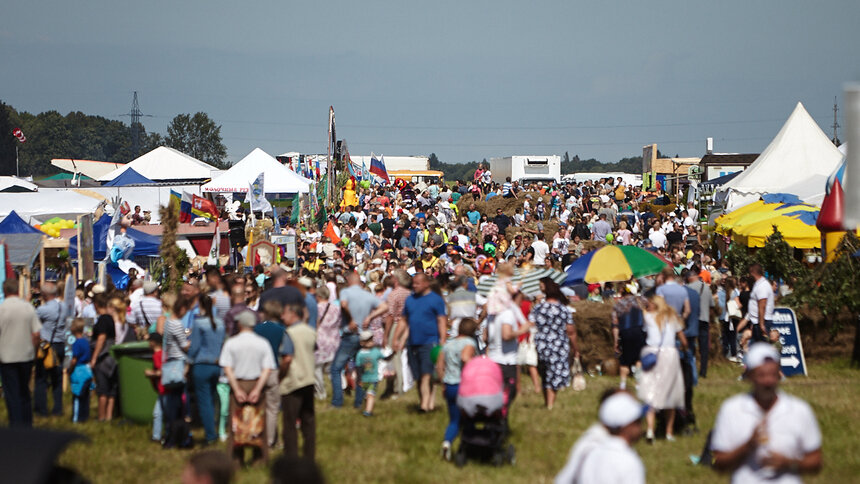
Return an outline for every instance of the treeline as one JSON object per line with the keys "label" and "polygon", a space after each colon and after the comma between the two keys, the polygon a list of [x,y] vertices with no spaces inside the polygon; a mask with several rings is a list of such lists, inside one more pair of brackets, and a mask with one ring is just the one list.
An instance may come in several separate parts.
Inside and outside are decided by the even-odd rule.
{"label": "treeline", "polygon": [[[642,156],[624,158],[614,163],[605,163],[593,158],[582,160],[576,155],[571,159],[566,152],[561,162],[561,171],[563,175],[573,173],[586,172],[609,173],[607,172],[641,173],[642,167]],[[440,161],[435,153],[430,153],[429,158],[430,169],[442,171],[445,175],[445,179],[449,181],[462,180],[471,180],[480,162],[474,161],[463,163],[445,163]],[[485,157],[480,163],[488,164]]]}
{"label": "treeline", "polygon": [[[41,177],[61,172],[49,162],[54,158],[66,158],[125,163],[135,158],[132,148],[132,127],[122,122],[79,112],[71,112],[64,116],[54,110],[34,114],[16,109],[0,101],[0,175],[16,175],[16,144],[18,149],[18,171],[21,176]],[[220,168],[226,167],[226,149],[221,141],[220,128],[204,113],[177,115],[169,125],[166,136],[155,133],[147,133],[143,124],[136,124],[140,143],[137,156],[144,154],[160,146],[169,146]],[[21,128],[27,141],[22,144],[10,134],[16,128]]]}

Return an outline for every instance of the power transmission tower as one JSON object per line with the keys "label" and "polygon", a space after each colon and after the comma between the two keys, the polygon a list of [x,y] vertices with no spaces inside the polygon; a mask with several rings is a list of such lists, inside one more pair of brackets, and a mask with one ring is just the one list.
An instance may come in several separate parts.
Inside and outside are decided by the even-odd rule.
{"label": "power transmission tower", "polygon": [[137,158],[141,147],[141,137],[144,132],[144,128],[140,122],[140,117],[153,117],[150,115],[142,114],[139,107],[138,96],[137,91],[134,91],[131,112],[121,115],[130,117],[131,145],[132,159]]}
{"label": "power transmission tower", "polygon": [[837,115],[838,109],[837,103],[837,99],[838,98],[834,97],[834,101],[833,110],[834,118],[832,127],[833,131],[833,136],[831,140],[834,144],[834,145],[838,146],[841,144],[838,135],[838,129],[840,126],[837,120],[838,119]]}

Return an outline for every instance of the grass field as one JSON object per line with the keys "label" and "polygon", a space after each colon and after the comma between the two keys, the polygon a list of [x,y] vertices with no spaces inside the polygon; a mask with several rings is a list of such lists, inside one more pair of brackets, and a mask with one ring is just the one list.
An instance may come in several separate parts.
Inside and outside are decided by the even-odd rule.
{"label": "grass field", "polygon": [[[598,395],[605,389],[617,383],[617,377],[588,378],[588,388],[583,392],[563,391],[552,412],[544,410],[540,396],[529,390],[517,397],[512,410],[512,440],[517,450],[517,465],[498,468],[470,462],[463,470],[440,460],[438,450],[447,418],[443,400],[439,397],[436,413],[420,415],[413,410],[418,401],[414,391],[398,400],[380,402],[372,419],[365,418],[351,409],[332,410],[324,403],[318,403],[318,461],[329,482],[393,482],[426,483],[455,482],[549,482],[564,463],[569,449],[584,429],[595,421]],[[77,469],[95,482],[177,482],[184,462],[193,451],[165,451],[149,440],[149,429],[143,426],[90,423],[74,426],[64,418],[37,419],[36,426],[57,429],[74,429],[88,436],[91,442],[74,444],[61,456],[61,464]],[[860,481],[859,441],[854,425],[860,393],[859,372],[848,368],[845,359],[824,363],[811,362],[810,378],[797,377],[784,383],[783,389],[810,402],[816,414],[823,433],[824,471],[808,482],[844,483]],[[692,437],[681,437],[674,443],[659,441],[651,447],[641,441],[636,447],[647,469],[647,481],[660,483],[701,482],[726,482],[728,478],[689,463],[688,455],[699,453],[722,400],[747,388],[745,383],[736,381],[739,371],[736,365],[723,364],[712,368],[708,379],[699,382],[694,403],[702,433]],[[265,482],[268,470],[258,467],[240,471],[237,482]]]}

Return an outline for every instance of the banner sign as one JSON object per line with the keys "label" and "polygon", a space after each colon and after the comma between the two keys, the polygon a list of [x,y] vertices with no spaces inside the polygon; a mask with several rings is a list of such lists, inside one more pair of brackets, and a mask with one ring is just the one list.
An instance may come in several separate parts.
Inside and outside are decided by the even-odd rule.
{"label": "banner sign", "polygon": [[784,307],[775,307],[774,312],[771,330],[776,330],[779,335],[779,341],[782,347],[781,354],[781,369],[784,375],[789,376],[797,375],[801,374],[806,376],[807,372],[800,334],[796,316],[792,309]]}

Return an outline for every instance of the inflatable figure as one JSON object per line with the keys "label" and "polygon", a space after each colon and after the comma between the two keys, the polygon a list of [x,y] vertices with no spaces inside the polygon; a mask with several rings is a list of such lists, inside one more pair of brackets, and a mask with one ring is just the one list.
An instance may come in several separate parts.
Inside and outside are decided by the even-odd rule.
{"label": "inflatable figure", "polygon": [[344,187],[343,192],[343,196],[342,201],[340,205],[341,207],[352,206],[358,206],[358,200],[356,194],[356,182],[354,177],[350,177],[347,181]]}

